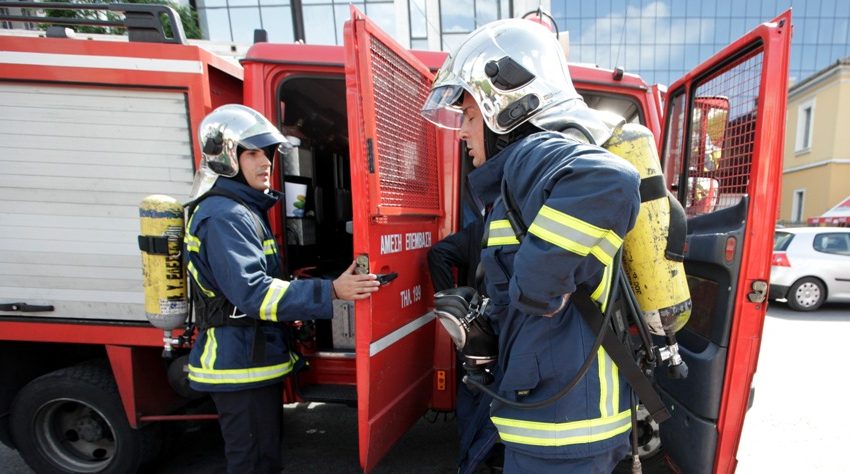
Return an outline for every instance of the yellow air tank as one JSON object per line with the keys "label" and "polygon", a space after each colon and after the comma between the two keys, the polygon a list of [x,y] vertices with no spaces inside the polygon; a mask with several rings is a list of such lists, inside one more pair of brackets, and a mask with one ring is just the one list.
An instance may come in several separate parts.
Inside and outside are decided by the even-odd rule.
{"label": "yellow air tank", "polygon": [[[651,332],[658,335],[670,335],[680,330],[687,322],[691,313],[691,300],[686,276],[681,258],[674,260],[667,257],[668,238],[671,220],[671,210],[653,134],[646,127],[636,124],[626,124],[617,128],[604,146],[611,152],[629,161],[640,173],[642,202],[635,226],[624,239],[623,266]],[[681,254],[680,248],[673,251]]]}
{"label": "yellow air tank", "polygon": [[153,326],[168,331],[182,326],[188,314],[188,309],[185,270],[182,260],[184,222],[182,205],[176,199],[162,195],[152,195],[145,198],[139,206],[141,233],[139,237],[139,245],[142,253],[143,282],[145,298],[145,312],[147,318]]}

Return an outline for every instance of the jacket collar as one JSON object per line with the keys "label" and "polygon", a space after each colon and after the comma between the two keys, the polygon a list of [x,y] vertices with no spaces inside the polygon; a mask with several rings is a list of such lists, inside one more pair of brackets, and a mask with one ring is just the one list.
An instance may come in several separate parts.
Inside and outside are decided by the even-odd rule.
{"label": "jacket collar", "polygon": [[467,183],[470,194],[479,212],[482,212],[488,207],[492,205],[501,193],[501,182],[503,175],[503,169],[511,150],[516,143],[512,143],[498,153],[493,157],[486,160],[482,166],[470,172],[467,176]]}
{"label": "jacket collar", "polygon": [[254,189],[243,183],[227,178],[218,178],[213,188],[219,188],[234,194],[244,201],[244,202],[260,211],[266,211],[279,201],[281,194],[273,190],[269,190],[265,193]]}

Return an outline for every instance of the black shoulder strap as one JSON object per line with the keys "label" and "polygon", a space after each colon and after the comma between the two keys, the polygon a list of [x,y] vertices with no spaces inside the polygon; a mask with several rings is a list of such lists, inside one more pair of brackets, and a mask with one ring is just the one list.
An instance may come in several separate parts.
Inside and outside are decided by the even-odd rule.
{"label": "black shoulder strap", "polygon": [[240,197],[233,193],[222,189],[213,188],[195,200],[187,204],[188,210],[188,215],[191,216],[199,204],[208,197],[219,196],[228,198],[238,203],[247,209],[254,223],[255,229],[258,236],[263,243],[269,237],[262,222],[253,209],[244,202]]}
{"label": "black shoulder strap", "polygon": [[506,209],[506,217],[518,241],[521,243],[527,233],[528,228],[525,223],[518,207],[507,187],[507,180],[503,177],[501,184],[501,196]]}
{"label": "black shoulder strap", "polygon": [[619,340],[610,327],[603,327],[602,323],[604,316],[599,308],[591,299],[589,294],[584,286],[580,286],[570,297],[571,301],[576,305],[585,322],[589,325],[595,334],[603,331],[602,346],[626,379],[654,420],[659,424],[670,418],[669,412],[651,382],[637,364],[634,357],[626,346]]}

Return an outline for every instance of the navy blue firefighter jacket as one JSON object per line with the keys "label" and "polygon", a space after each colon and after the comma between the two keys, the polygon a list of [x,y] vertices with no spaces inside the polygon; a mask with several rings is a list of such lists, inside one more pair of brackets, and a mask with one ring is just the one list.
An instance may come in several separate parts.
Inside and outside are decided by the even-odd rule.
{"label": "navy blue firefighter jacket", "polygon": [[[250,209],[228,197],[211,196],[200,202],[186,225],[185,247],[188,254],[187,271],[202,292],[209,297],[222,295],[237,308],[234,312],[259,321],[259,335],[255,325],[212,327],[200,333],[190,354],[189,377],[191,388],[201,391],[235,391],[277,383],[294,368],[299,359],[287,346],[282,322],[313,319],[329,319],[333,317],[331,281],[318,279],[283,281],[278,249],[269,229],[267,212],[280,198],[274,191],[263,193],[231,179],[219,178],[213,189],[219,189],[237,195]],[[254,353],[255,337],[263,337],[264,354],[258,359]],[[264,228],[263,235],[258,235],[257,217]]]}
{"label": "navy blue firefighter jacket", "polygon": [[[503,178],[529,231],[521,244],[506,219],[505,204],[499,196],[479,196],[481,202],[496,201],[486,223],[487,241],[481,256],[487,294],[491,298],[490,317],[499,321],[499,361],[502,378],[498,386],[499,395],[515,401],[536,402],[551,397],[570,381],[587,358],[596,336],[583,320],[576,307],[562,297],[583,284],[603,310],[611,286],[611,265],[627,231],[634,226],[640,206],[638,171],[626,161],[596,146],[583,144],[556,132],[540,132],[516,141],[489,160],[469,178],[474,193],[498,193]],[[629,387],[601,346],[585,377],[567,395],[547,407],[522,410],[494,400],[490,417],[507,447],[536,457],[573,458],[592,456],[626,445],[630,426]],[[491,163],[502,172],[479,173]]]}

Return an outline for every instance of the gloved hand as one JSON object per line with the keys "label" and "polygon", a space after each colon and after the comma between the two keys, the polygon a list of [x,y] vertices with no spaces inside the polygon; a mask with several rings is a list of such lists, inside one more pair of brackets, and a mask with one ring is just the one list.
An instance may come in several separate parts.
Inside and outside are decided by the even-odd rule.
{"label": "gloved hand", "polygon": [[[482,299],[472,287],[461,287],[438,292],[435,296],[435,310],[440,321],[466,358],[481,362],[495,359],[498,351],[498,339],[491,327],[487,318],[479,311]],[[474,313],[470,313],[470,307],[474,307]]]}
{"label": "gloved hand", "polygon": [[461,287],[444,290],[439,292],[434,295],[435,307],[435,311],[445,313],[456,319],[461,320],[468,314],[471,303],[478,303],[479,297],[476,290],[470,287]]}
{"label": "gloved hand", "polygon": [[478,298],[477,292],[471,287],[461,287],[440,291],[434,295],[435,306],[435,310],[437,317],[452,339],[460,351],[466,344],[467,332],[462,321],[464,321],[469,311],[470,304],[474,301],[477,302]]}

